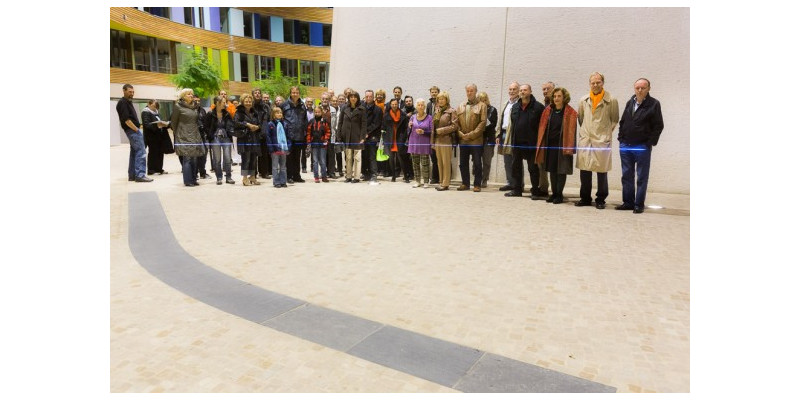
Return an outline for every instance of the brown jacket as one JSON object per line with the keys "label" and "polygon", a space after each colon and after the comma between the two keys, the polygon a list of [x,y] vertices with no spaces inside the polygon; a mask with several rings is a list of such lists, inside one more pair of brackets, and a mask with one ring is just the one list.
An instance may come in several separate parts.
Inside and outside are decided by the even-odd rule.
{"label": "brown jacket", "polygon": [[471,114],[469,126],[467,123],[466,110],[467,101],[461,104],[456,111],[457,116],[456,123],[460,144],[471,145],[483,145],[484,132],[487,121],[487,106],[483,103],[476,100],[475,104],[471,105]]}
{"label": "brown jacket", "polygon": [[453,133],[457,131],[456,120],[457,118],[455,109],[449,107],[444,111],[443,111],[438,124],[435,130],[435,135],[432,135],[431,142],[432,144],[445,145],[453,145]]}
{"label": "brown jacket", "polygon": [[[561,152],[559,156],[559,160],[563,159],[568,160],[567,166],[560,166],[564,163],[559,163],[559,173],[572,174],[572,156],[576,151],[576,137],[578,113],[570,106],[565,104],[561,133]],[[549,118],[553,110],[552,102],[551,105],[546,107],[540,119],[538,131],[538,141],[535,156],[535,163],[540,164],[545,161],[545,154],[547,151],[547,141]],[[569,156],[567,159],[562,156]]]}

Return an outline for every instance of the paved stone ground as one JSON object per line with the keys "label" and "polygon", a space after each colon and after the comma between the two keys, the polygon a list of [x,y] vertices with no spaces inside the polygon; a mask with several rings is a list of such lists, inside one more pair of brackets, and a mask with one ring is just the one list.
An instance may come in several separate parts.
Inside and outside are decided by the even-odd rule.
{"label": "paved stone ground", "polygon": [[[156,191],[179,244],[199,261],[237,279],[323,307],[611,386],[622,392],[689,392],[689,196],[648,193],[648,203],[667,207],[639,215],[612,210],[622,197],[612,190],[607,210],[550,204],[525,198],[504,198],[494,185],[481,193],[411,189],[407,184],[384,181],[379,185],[307,182],[276,190],[266,181],[261,186],[217,185],[206,179],[196,188],[183,187],[177,160],[173,154],[164,161],[169,174],[155,177],[152,183],[127,182],[127,145],[110,147],[111,319],[110,392],[451,392],[455,390],[235,317],[182,294],[147,273],[132,256],[128,243],[128,193],[138,191]],[[569,176],[565,195],[577,198],[577,176]]]}

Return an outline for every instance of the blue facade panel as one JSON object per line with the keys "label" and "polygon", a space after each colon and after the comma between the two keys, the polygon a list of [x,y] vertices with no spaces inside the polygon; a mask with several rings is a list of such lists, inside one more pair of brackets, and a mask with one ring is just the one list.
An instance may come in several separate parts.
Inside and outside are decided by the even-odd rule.
{"label": "blue facade panel", "polygon": [[257,39],[261,39],[260,16],[261,15],[253,13],[253,37]]}
{"label": "blue facade panel", "polygon": [[210,30],[217,32],[221,32],[220,19],[220,12],[219,7],[209,7],[210,17],[211,21],[210,22]]}
{"label": "blue facade panel", "polygon": [[323,28],[321,23],[309,22],[310,40],[310,46],[323,46]]}
{"label": "blue facade panel", "polygon": [[185,23],[184,14],[184,7],[171,7],[171,20],[175,22],[181,23]]}
{"label": "blue facade panel", "polygon": [[283,43],[284,41],[283,22],[283,18],[280,17],[270,16],[271,34],[271,41]]}

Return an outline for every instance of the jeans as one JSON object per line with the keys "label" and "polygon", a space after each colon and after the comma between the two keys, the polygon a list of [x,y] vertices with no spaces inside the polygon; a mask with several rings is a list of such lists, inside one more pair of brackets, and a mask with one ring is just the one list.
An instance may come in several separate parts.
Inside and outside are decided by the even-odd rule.
{"label": "jeans", "polygon": [[128,178],[131,179],[145,177],[146,175],[146,154],[143,133],[140,131],[134,131],[129,129],[125,129],[126,135],[130,143],[130,150],[128,170]]}
{"label": "jeans", "polygon": [[[620,142],[620,154],[622,170],[622,195],[624,204],[643,208],[645,200],[649,176],[652,148],[649,144],[630,145]],[[636,185],[634,188],[634,172],[637,177],[636,181]]]}
{"label": "jeans", "polygon": [[197,163],[198,157],[182,157],[182,170],[183,180],[184,184],[197,184]]}
{"label": "jeans", "polygon": [[224,170],[226,178],[231,179],[231,167],[232,163],[231,154],[232,144],[231,139],[225,138],[215,137],[213,142],[211,144],[211,163],[217,179],[221,179],[223,170]]}
{"label": "jeans", "polygon": [[287,156],[284,154],[271,153],[272,165],[272,177],[274,186],[282,185],[287,183],[287,168],[286,166]]}
{"label": "jeans", "polygon": [[245,177],[247,176],[251,176],[255,175],[255,172],[257,160],[257,155],[253,153],[249,152],[244,152],[246,153],[241,154],[242,161],[240,165],[241,167],[241,176]]}
{"label": "jeans", "polygon": [[474,186],[479,188],[482,182],[483,170],[482,165],[483,145],[459,145],[459,150],[460,172],[463,185],[469,187],[470,170],[469,165],[470,156],[472,156],[474,175]]}
{"label": "jeans", "polygon": [[313,144],[311,149],[312,161],[312,168],[313,174],[315,179],[320,177],[327,178],[327,147],[321,146],[314,147]]}

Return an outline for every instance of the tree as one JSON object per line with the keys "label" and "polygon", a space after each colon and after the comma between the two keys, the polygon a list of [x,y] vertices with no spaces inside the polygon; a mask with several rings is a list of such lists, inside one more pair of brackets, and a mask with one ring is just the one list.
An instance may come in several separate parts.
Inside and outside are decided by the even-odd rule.
{"label": "tree", "polygon": [[254,86],[258,88],[263,92],[269,93],[270,96],[273,100],[276,96],[281,96],[285,98],[290,94],[290,90],[292,86],[297,86],[299,89],[301,98],[307,97],[308,88],[304,85],[298,84],[297,80],[283,75],[280,71],[275,70],[270,72],[266,79],[258,80],[254,82]]}
{"label": "tree", "polygon": [[206,55],[201,53],[189,52],[179,69],[179,73],[170,76],[170,81],[175,84],[178,88],[191,88],[198,97],[203,98],[216,94],[222,87],[222,81],[221,74],[215,65],[211,64]]}

